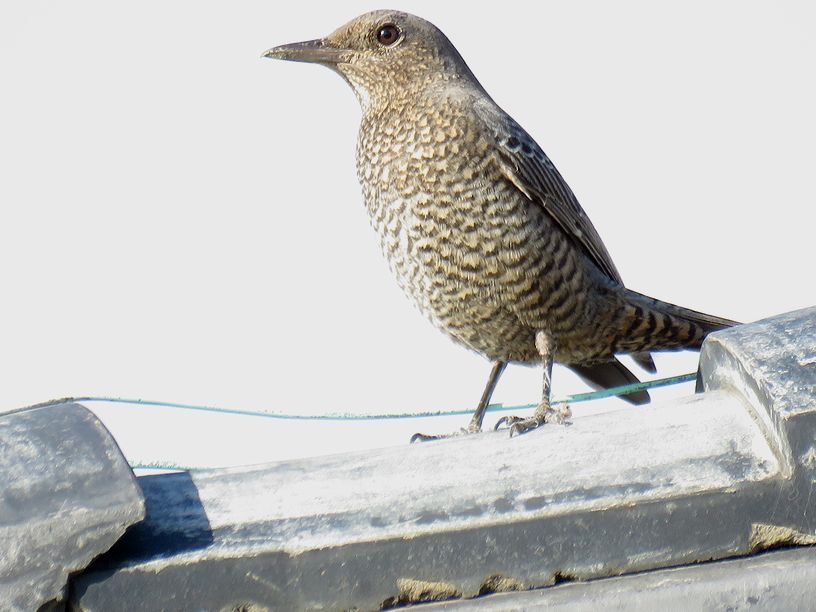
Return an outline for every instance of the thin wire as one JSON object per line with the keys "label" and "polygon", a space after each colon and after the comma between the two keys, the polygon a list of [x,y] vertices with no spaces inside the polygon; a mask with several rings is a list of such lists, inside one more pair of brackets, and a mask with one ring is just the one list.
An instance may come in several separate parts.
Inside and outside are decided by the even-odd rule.
{"label": "thin wire", "polygon": [[[56,400],[47,404],[71,402],[99,402],[132,404],[144,406],[166,407],[187,410],[288,420],[329,421],[358,421],[410,419],[444,416],[464,415],[472,413],[472,409],[463,409],[428,411],[409,413],[384,413],[372,414],[330,413],[313,415],[258,411],[141,399],[97,396],[86,396]],[[590,392],[571,395],[564,399],[552,401],[552,404],[577,403],[632,393],[638,391],[694,381],[696,377],[695,372],[644,382],[636,383]],[[487,411],[494,412],[520,410],[535,408],[538,404],[512,405],[508,406],[499,403],[488,405]]]}
{"label": "thin wire", "polygon": [[[389,413],[368,415],[346,414],[304,415],[256,411],[150,400],[95,396],[56,399],[39,405],[50,405],[68,402],[101,402],[134,404],[142,406],[171,407],[179,409],[289,420],[327,420],[350,421],[419,418],[471,414],[471,410],[427,411],[419,413]],[[553,404],[576,403],[616,396],[625,395],[633,392],[695,381],[696,373],[690,373],[644,382],[636,383],[590,392],[571,395],[566,399],[553,401]],[[129,462],[132,469],[170,470],[175,471],[197,471],[205,468],[182,465],[170,462],[153,462],[133,460]],[[486,410],[492,412],[529,409],[534,408],[537,404],[506,406],[502,404],[491,404]]]}
{"label": "thin wire", "polygon": [[129,465],[133,469],[171,470],[178,471],[198,471],[208,468],[204,468],[193,466],[186,466],[177,464],[170,462],[165,463],[157,462],[143,462],[133,460],[135,461],[129,461]]}

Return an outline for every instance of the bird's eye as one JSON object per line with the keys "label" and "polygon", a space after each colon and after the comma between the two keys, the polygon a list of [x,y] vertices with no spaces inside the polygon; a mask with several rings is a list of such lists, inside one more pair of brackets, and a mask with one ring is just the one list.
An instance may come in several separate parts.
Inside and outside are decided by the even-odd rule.
{"label": "bird's eye", "polygon": [[393,24],[385,24],[378,29],[376,36],[378,42],[384,46],[392,46],[400,39],[401,33],[398,27]]}

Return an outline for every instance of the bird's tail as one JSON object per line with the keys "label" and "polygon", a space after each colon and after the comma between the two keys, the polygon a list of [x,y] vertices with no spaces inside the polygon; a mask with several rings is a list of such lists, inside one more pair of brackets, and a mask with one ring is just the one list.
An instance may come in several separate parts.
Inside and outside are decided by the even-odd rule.
{"label": "bird's tail", "polygon": [[[704,339],[709,333],[739,324],[731,320],[699,312],[655,299],[627,289],[614,293],[615,305],[613,309],[617,320],[614,326],[619,332],[615,342],[615,353],[630,353],[637,363],[649,371],[654,372],[654,365],[649,352],[666,350],[699,349]],[[595,388],[609,388],[639,382],[638,378],[616,359],[598,363],[578,364],[565,364],[586,382]],[[620,397],[625,400],[636,405],[647,403],[651,400],[647,390],[639,390]]]}
{"label": "bird's tail", "polygon": [[623,327],[626,331],[621,334],[619,352],[634,353],[648,351],[691,349],[699,349],[706,336],[710,333],[736,325],[739,322],[703,313],[662,301],[625,289],[623,297],[625,302]]}

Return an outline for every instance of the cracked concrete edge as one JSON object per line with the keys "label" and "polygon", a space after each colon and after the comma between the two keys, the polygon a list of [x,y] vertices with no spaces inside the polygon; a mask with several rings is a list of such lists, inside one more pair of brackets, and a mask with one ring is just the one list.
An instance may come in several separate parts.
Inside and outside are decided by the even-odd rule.
{"label": "cracked concrete edge", "polygon": [[7,610],[30,610],[51,602],[63,602],[69,576],[84,569],[91,561],[110,548],[132,525],[145,517],[144,497],[133,473],[112,436],[94,414],[77,403],[46,405],[0,415],[0,435],[4,443],[0,448],[0,515],[0,586],[0,601]]}
{"label": "cracked concrete edge", "polygon": [[816,306],[779,315],[750,324],[742,325],[712,334],[704,342],[700,355],[700,377],[704,390],[733,389],[744,397],[781,460],[786,477],[791,476],[800,465],[812,470],[816,465],[816,445],[811,434],[816,423]]}

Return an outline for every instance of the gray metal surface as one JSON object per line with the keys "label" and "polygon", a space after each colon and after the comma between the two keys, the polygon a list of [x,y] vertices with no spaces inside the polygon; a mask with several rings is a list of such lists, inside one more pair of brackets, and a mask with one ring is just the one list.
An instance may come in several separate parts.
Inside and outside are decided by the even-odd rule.
{"label": "gray metal surface", "polygon": [[97,418],[84,407],[74,404],[59,404],[0,414],[0,610],[34,610],[52,600],[64,598],[68,575],[86,567],[92,559],[110,548],[129,526],[144,518],[143,497],[132,472],[113,439]]}
{"label": "gray metal surface", "polygon": [[[816,382],[815,308],[714,335],[703,351],[702,374],[707,393],[656,405],[573,419],[570,427],[551,426],[511,440],[504,431],[432,443],[244,468],[140,478],[148,503],[148,519],[124,538],[123,546],[103,558],[74,584],[74,604],[83,610],[226,609],[252,604],[280,609],[376,609],[382,605],[473,595],[493,589],[541,587],[565,578],[589,579],[743,554],[783,544],[810,542],[816,529],[814,501]],[[783,332],[784,343],[771,337]]]}
{"label": "gray metal surface", "polygon": [[663,612],[712,611],[799,612],[816,609],[816,548],[809,547],[768,553],[754,557],[654,571],[630,576],[597,580],[585,583],[572,583],[532,591],[497,594],[470,600],[416,606],[416,612],[437,612],[444,609],[453,612],[522,612],[544,610],[579,612],[647,610],[659,610]]}

